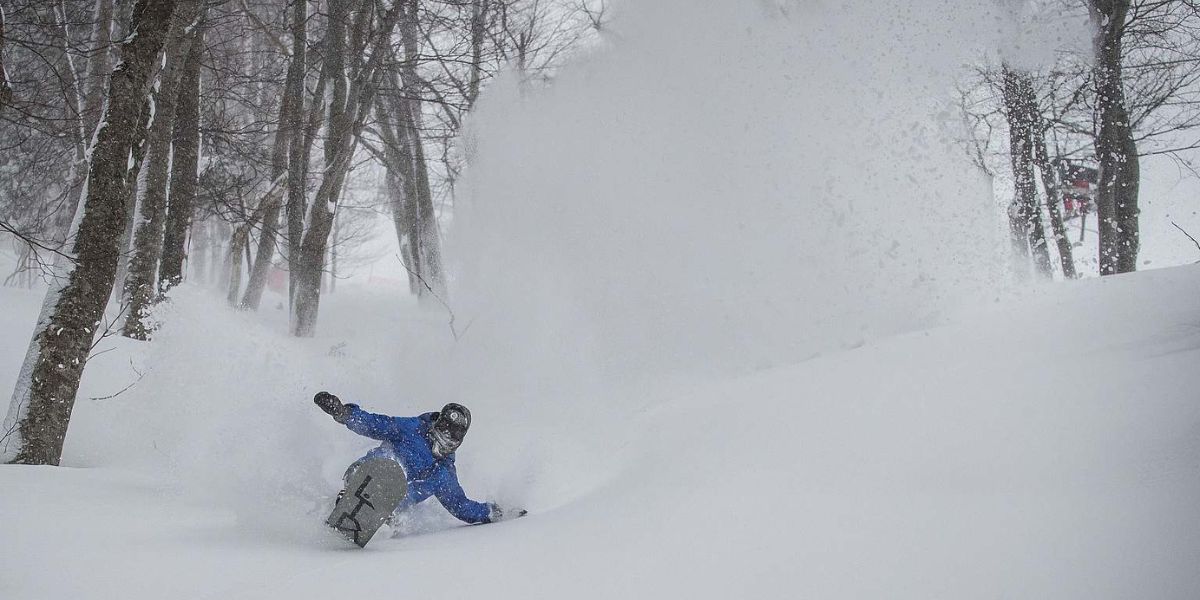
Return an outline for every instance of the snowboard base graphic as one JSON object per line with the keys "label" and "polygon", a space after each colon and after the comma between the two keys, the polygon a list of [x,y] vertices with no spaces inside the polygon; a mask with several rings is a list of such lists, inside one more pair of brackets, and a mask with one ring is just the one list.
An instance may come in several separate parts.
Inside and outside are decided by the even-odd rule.
{"label": "snowboard base graphic", "polygon": [[406,474],[402,466],[395,461],[383,458],[372,458],[361,463],[347,479],[345,491],[326,520],[326,524],[335,529],[360,547],[364,547],[405,498],[407,491]]}

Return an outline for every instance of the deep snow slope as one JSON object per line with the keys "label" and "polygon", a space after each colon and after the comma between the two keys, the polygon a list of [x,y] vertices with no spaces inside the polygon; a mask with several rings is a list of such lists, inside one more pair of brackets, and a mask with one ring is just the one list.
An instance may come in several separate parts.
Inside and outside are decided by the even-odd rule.
{"label": "deep snow slope", "polygon": [[[134,379],[113,365],[145,373],[133,388],[113,399],[80,401],[68,442],[66,468],[0,467],[0,597],[16,599],[83,598],[534,598],[724,597],[913,598],[1196,598],[1200,591],[1200,410],[1200,304],[1200,268],[1184,267],[1047,287],[949,318],[948,324],[740,377],[675,377],[595,399],[595,387],[571,398],[503,390],[467,397],[434,366],[455,360],[443,315],[365,294],[335,294],[326,305],[321,337],[301,342],[284,337],[278,316],[230,313],[207,291],[187,287],[174,301],[158,341],[138,346],[122,342],[90,366],[83,396],[109,395]],[[468,494],[530,507],[529,518],[486,526],[458,527],[434,504],[422,507],[396,538],[379,539],[364,551],[348,547],[318,526],[343,466],[372,444],[341,429],[311,405],[311,394],[324,387],[379,410],[412,415],[452,398],[472,406],[477,420],[458,461]],[[37,303],[5,289],[5,353],[23,309],[31,321]]]}

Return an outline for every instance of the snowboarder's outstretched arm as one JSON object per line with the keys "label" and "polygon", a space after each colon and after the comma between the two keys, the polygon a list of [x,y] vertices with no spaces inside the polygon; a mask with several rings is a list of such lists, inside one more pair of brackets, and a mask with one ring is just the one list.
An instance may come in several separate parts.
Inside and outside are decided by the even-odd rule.
{"label": "snowboarder's outstretched arm", "polygon": [[451,464],[442,473],[441,479],[435,489],[435,496],[445,509],[452,515],[462,521],[473,524],[488,523],[499,520],[499,509],[495,504],[472,501],[467,497],[458,480],[455,467]]}
{"label": "snowboarder's outstretched arm", "polygon": [[343,404],[337,396],[323,391],[315,395],[314,402],[339,423],[343,424],[352,431],[360,435],[381,441],[391,439],[400,435],[400,418],[367,412],[355,404]]}

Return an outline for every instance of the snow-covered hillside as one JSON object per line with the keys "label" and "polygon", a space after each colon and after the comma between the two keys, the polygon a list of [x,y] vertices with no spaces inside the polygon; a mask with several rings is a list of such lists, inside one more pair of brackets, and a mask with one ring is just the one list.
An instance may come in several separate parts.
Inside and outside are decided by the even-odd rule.
{"label": "snow-covered hillside", "polygon": [[[1167,268],[1099,279],[1029,282],[1011,269],[1005,178],[990,181],[964,151],[959,82],[984,59],[1024,66],[1050,65],[1065,46],[1092,46],[1087,14],[1035,11],[1044,3],[909,1],[881,10],[878,2],[656,0],[614,3],[611,21],[594,21],[596,44],[553,69],[545,90],[510,72],[488,82],[450,149],[468,164],[438,216],[445,268],[447,301],[408,298],[398,257],[386,267],[395,289],[371,289],[359,276],[322,295],[315,338],[288,336],[286,300],[269,290],[259,311],[232,311],[193,258],[189,278],[158,305],[152,342],[105,335],[87,364],[59,467],[0,466],[0,600],[189,599],[866,598],[1200,599],[1200,266]],[[377,413],[410,416],[458,402],[470,407],[474,422],[456,461],[467,495],[531,512],[523,519],[466,527],[428,501],[361,551],[322,526],[346,466],[375,445],[331,420],[311,400],[322,389]],[[1147,159],[1140,268],[1193,261],[1195,247],[1172,225],[1198,227],[1190,187]],[[0,289],[0,393],[12,390],[41,301],[42,290]],[[242,257],[234,244],[211,255],[212,280],[229,281],[221,256]],[[1084,273],[1095,273],[1093,232],[1075,255]],[[375,195],[365,162],[346,186]],[[428,243],[423,215],[405,239]],[[412,140],[425,135],[405,107]],[[330,36],[327,10],[312,28]],[[391,240],[398,224],[381,214]],[[250,3],[268,13],[283,5]]]}
{"label": "snow-covered hillside", "polygon": [[[110,395],[144,372],[137,385],[113,399],[80,401],[69,435],[64,468],[0,466],[0,590],[5,598],[292,598],[373,597],[528,598],[532,597],[1193,598],[1200,592],[1200,522],[1195,518],[1200,499],[1200,305],[1200,268],[1185,267],[1052,286],[953,317],[944,326],[883,339],[788,366],[737,376],[683,377],[614,390],[607,409],[530,389],[453,397],[473,408],[477,422],[459,456],[460,473],[469,494],[529,506],[527,519],[461,528],[432,502],[402,526],[402,536],[378,540],[360,552],[319,525],[344,466],[372,444],[335,425],[310,403],[312,392],[327,388],[375,410],[405,415],[435,409],[448,398],[427,371],[457,352],[440,314],[352,293],[332,295],[320,338],[302,341],[284,337],[279,323],[225,310],[206,290],[183,289],[157,342],[141,346],[122,340],[95,360],[108,375],[85,380],[83,397]],[[37,294],[4,289],[5,332],[34,317]],[[5,359],[0,387],[11,385],[15,361]],[[409,350],[405,339],[446,340]],[[21,351],[6,335],[5,356]]]}

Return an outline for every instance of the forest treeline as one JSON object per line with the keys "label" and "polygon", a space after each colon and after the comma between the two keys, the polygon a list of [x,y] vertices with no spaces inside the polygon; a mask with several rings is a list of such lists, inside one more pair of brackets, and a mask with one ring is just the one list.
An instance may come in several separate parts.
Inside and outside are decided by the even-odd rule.
{"label": "forest treeline", "polygon": [[[455,182],[469,158],[459,135],[486,81],[507,70],[524,86],[546,85],[562,58],[598,33],[604,18],[603,1],[559,0],[3,0],[0,4],[0,223],[19,257],[5,285],[29,285],[38,278],[52,282],[10,404],[0,449],[5,461],[57,465],[81,374],[97,338],[113,331],[144,341],[153,335],[149,312],[185,276],[223,287],[231,306],[257,311],[270,278],[283,273],[292,334],[303,337],[314,335],[322,292],[336,283],[339,250],[365,235],[366,221],[379,212],[390,214],[413,295],[443,298],[446,290],[438,215],[453,202]],[[376,174],[374,189],[350,191],[348,174],[358,169]],[[120,308],[115,323],[104,312],[110,304]],[[338,210],[352,196],[355,205]]]}
{"label": "forest treeline", "polygon": [[[0,459],[9,463],[58,464],[81,376],[97,340],[114,332],[143,341],[153,338],[152,308],[185,278],[218,287],[234,308],[258,311],[268,285],[282,287],[292,335],[311,337],[317,327],[321,297],[334,285],[345,251],[366,237],[374,214],[389,215],[412,294],[445,303],[448,289],[439,222],[453,207],[456,184],[473,157],[463,131],[487,81],[507,71],[521,87],[550,85],[563,58],[609,31],[604,0],[0,0],[0,233],[18,258],[3,284],[28,286],[40,279],[50,283],[0,434]],[[1013,187],[1007,217],[1013,270],[1020,276],[1075,278],[1085,262],[1102,275],[1134,271],[1138,265],[1140,160],[1164,154],[1190,170],[1200,74],[1200,10],[1192,0],[1003,0],[1015,17],[1090,23],[1092,43],[1059,50],[1052,64],[1033,68],[1002,56],[986,57],[962,81],[960,98],[967,152],[981,170]],[[1090,221],[1098,240],[1096,257],[1078,257]]]}
{"label": "forest treeline", "polygon": [[[960,108],[967,123],[967,146],[977,167],[1013,185],[1008,217],[1014,270],[1021,276],[1076,278],[1079,263],[1090,263],[1101,276],[1137,270],[1140,247],[1139,198],[1143,157],[1166,156],[1195,175],[1194,150],[1200,147],[1194,136],[1200,119],[1200,9],[1193,0],[1038,0],[1009,4],[1031,17],[1068,27],[1085,18],[1091,26],[1091,43],[1058,48],[1051,63],[1032,68],[1000,58],[982,64],[962,83]],[[1096,256],[1074,256],[1089,232],[1098,237]],[[1067,227],[1066,219],[1075,219],[1074,227]]]}

